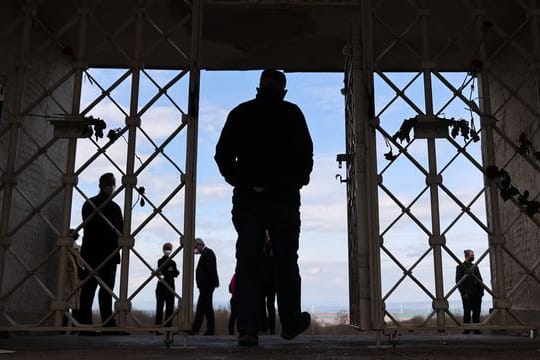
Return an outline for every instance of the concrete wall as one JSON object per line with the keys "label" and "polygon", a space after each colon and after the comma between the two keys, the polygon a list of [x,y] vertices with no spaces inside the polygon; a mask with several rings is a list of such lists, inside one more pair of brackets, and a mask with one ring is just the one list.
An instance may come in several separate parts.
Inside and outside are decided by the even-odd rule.
{"label": "concrete wall", "polygon": [[[498,81],[494,76],[489,80],[492,104],[492,108],[498,121],[497,125],[514,143],[519,145],[519,137],[522,132],[528,135],[536,150],[540,152],[540,118],[536,117],[530,109],[538,112],[540,108],[538,98],[540,86],[536,81],[530,65],[524,60],[509,46],[509,51],[499,54],[492,65],[491,73],[503,81]],[[540,259],[540,227],[525,214],[520,214],[519,208],[509,201],[504,202],[499,197],[501,205],[501,219],[507,248],[524,264],[530,268]],[[504,263],[505,275],[505,286],[508,292],[513,290],[511,297],[512,308],[528,314],[523,316],[537,316],[540,321],[540,284],[530,277],[514,290],[515,286],[527,272],[520,265],[505,253]],[[530,192],[530,199],[540,194],[540,175],[537,170],[520,155],[515,156],[516,152],[501,136],[495,135],[498,168],[504,166],[512,178],[512,184],[522,193],[526,190]],[[508,102],[509,92],[502,84],[503,82],[518,90],[518,97],[524,101],[513,99]],[[538,266],[535,271],[536,276],[540,278],[540,269]],[[540,224],[540,215],[536,214],[534,219]],[[540,160],[535,163],[540,166]]]}
{"label": "concrete wall", "polygon": [[[29,323],[39,321],[50,309],[50,298],[43,286],[54,295],[56,285],[58,258],[56,254],[46,259],[49,253],[55,248],[57,237],[53,229],[37,214],[10,238],[11,243],[4,266],[3,296],[9,295],[5,300],[4,311],[18,323]],[[33,211],[33,207],[43,202],[61,183],[61,171],[65,170],[67,140],[59,140],[46,152],[51,161],[44,156],[35,159],[17,178],[17,189],[31,201],[32,205],[15,191],[11,208],[10,232]],[[72,68],[69,60],[56,49],[50,49],[41,54],[33,56],[24,83],[23,108],[25,109],[43,94],[45,88],[49,87]],[[0,132],[9,125],[12,112],[21,110],[14,108],[16,86],[18,79],[15,61],[20,46],[18,37],[19,31],[11,34],[12,38],[0,40],[0,75],[7,78],[3,111],[0,121]],[[53,129],[47,118],[32,116],[25,116],[23,130],[19,134],[19,145],[17,149],[17,169],[36,154],[38,147],[48,142],[53,137]],[[71,98],[73,79],[71,78],[52,94],[56,101],[49,97],[30,110],[28,113],[45,116],[64,113],[58,103],[67,111],[71,111]],[[41,214],[55,228],[60,232],[63,216],[63,192],[61,192],[41,210]],[[9,147],[9,132],[0,138],[0,173],[5,170]],[[29,270],[34,270],[39,282],[33,277],[28,278]],[[5,323],[5,318],[0,315],[0,323]],[[0,190],[0,202],[5,193]]]}

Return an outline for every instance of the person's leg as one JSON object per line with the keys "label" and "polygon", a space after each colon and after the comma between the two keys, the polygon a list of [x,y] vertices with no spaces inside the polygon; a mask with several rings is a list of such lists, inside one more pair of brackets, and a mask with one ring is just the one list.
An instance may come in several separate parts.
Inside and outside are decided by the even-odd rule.
{"label": "person's leg", "polygon": [[259,331],[265,333],[268,329],[267,325],[268,321],[268,319],[266,309],[266,298],[264,293],[265,292],[261,293],[261,297],[259,307],[260,305],[260,312],[259,310],[260,316]]}
{"label": "person's leg", "polygon": [[234,298],[230,298],[230,315],[228,323],[228,327],[229,335],[234,335],[235,333],[235,329],[237,314],[236,305],[236,301]]}
{"label": "person's leg", "polygon": [[161,325],[163,320],[163,315],[164,297],[161,291],[160,290],[156,290],[156,308],[155,321],[155,325]]}
{"label": "person's leg", "polygon": [[92,306],[95,294],[96,289],[98,284],[96,279],[94,277],[90,277],[86,283],[85,282],[81,289],[80,299],[79,316],[78,321],[82,324],[92,324]]}
{"label": "person's leg", "polygon": [[259,285],[260,279],[261,261],[266,228],[264,217],[264,212],[262,208],[252,207],[254,208],[233,209],[233,223],[238,235],[236,246],[236,257],[237,261],[236,272],[237,325],[240,336],[245,335],[257,335],[259,330],[260,306],[259,307],[260,295]]}
{"label": "person's leg", "polygon": [[192,332],[193,334],[197,334],[200,330],[202,323],[204,315],[204,308],[203,310],[204,301],[201,290],[199,288],[199,296],[197,301],[195,314],[194,319],[192,326]]}
{"label": "person's leg", "polygon": [[276,312],[274,304],[275,302],[275,294],[272,290],[272,292],[267,293],[266,300],[266,304],[268,316],[268,323],[267,323],[269,334],[275,334],[275,318]]}
{"label": "person's leg", "polygon": [[272,242],[277,295],[278,309],[282,328],[286,331],[293,329],[298,326],[301,310],[301,280],[298,265],[298,257],[300,225],[300,215],[298,207],[275,207],[269,210],[268,215],[269,222],[268,227],[269,236]]}
{"label": "person's leg", "polygon": [[212,289],[206,291],[205,311],[205,315],[207,323],[207,329],[204,335],[214,335],[215,331],[215,315],[213,307],[213,294],[214,290]]}
{"label": "person's leg", "polygon": [[175,300],[174,294],[168,290],[167,291],[165,298],[164,298],[166,306],[165,316],[168,320],[165,325],[169,327],[172,326],[172,319],[169,319],[173,313],[174,307],[174,298]]}
{"label": "person's leg", "polygon": [[470,323],[471,321],[471,310],[472,312],[471,301],[468,299],[463,299],[463,323]]}
{"label": "person's leg", "polygon": [[[471,309],[470,300],[462,298],[463,310],[463,323],[466,324],[470,323],[471,319]],[[468,334],[470,331],[468,330],[464,330],[463,332],[464,334]]]}
{"label": "person's leg", "polygon": [[[474,299],[474,301],[472,305],[472,322],[475,323],[480,323],[480,319],[481,305],[482,299],[483,298],[479,297]],[[475,332],[475,334],[480,334],[480,331],[481,330],[477,329],[473,332]]]}
{"label": "person's leg", "polygon": [[[112,294],[107,290],[101,286],[98,294],[101,319],[103,326],[112,327],[116,326],[116,322],[114,317],[107,321],[112,315]],[[107,286],[112,292],[114,289],[116,274],[116,270],[117,264],[107,264],[99,271],[99,275],[101,279]]]}

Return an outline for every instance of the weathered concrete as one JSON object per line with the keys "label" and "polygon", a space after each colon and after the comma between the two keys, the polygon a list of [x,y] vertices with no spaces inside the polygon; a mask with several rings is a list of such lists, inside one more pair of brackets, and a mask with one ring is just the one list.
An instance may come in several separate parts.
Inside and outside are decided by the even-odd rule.
{"label": "weathered concrete", "polygon": [[[47,255],[55,248],[57,237],[54,230],[60,231],[63,217],[63,190],[17,231],[11,234],[50,194],[61,185],[61,171],[65,170],[67,142],[61,139],[46,151],[47,156],[41,155],[23,170],[19,171],[53,136],[53,129],[47,116],[60,115],[71,110],[71,105],[73,81],[71,77],[40,102],[46,91],[71,69],[71,61],[56,51],[45,51],[28,63],[25,69],[20,108],[16,106],[16,90],[20,75],[17,66],[17,52],[0,47],[0,53],[5,54],[0,62],[0,75],[7,79],[5,90],[5,98],[0,126],[0,131],[9,127],[18,113],[27,113],[41,116],[24,116],[23,123],[18,132],[17,158],[14,171],[18,172],[10,210],[9,244],[4,271],[3,295],[9,294],[4,305],[5,311],[18,322],[36,322],[49,310],[51,298],[36,280],[36,276],[54,295],[58,263],[58,256],[51,256],[46,262]],[[10,130],[0,137],[0,174],[6,170],[10,144]],[[0,191],[0,205],[3,198],[5,191]],[[34,277],[28,278],[29,272],[33,272]]]}
{"label": "weathered concrete", "polygon": [[[490,83],[492,107],[498,126],[513,143],[519,146],[520,133],[526,134],[536,151],[540,151],[540,122],[537,115],[540,108],[539,99],[538,75],[530,63],[509,46],[493,59]],[[501,208],[501,221],[505,239],[505,245],[523,265],[532,269],[540,256],[540,228],[537,224],[540,220],[540,216],[535,214],[536,223],[519,209],[511,200],[505,202],[499,197]],[[510,297],[513,311],[529,321],[533,318],[540,322],[540,284],[530,276],[526,277],[527,271],[506,253],[504,259],[505,277],[504,281],[507,291],[513,291]],[[540,161],[534,159],[532,154],[516,155],[516,150],[501,136],[495,135],[495,145],[497,161],[496,166],[505,168],[511,176],[512,184],[521,192],[530,191],[529,199],[533,199],[540,194],[540,178],[538,170],[532,166],[531,162],[540,167]],[[540,267],[533,270],[537,277],[540,275]],[[516,91],[515,96],[510,95],[509,89]],[[516,287],[525,276],[525,281]]]}

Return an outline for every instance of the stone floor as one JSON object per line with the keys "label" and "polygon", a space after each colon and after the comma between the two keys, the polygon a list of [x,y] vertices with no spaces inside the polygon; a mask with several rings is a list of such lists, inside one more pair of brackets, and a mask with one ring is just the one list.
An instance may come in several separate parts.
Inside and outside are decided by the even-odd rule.
{"label": "stone floor", "polygon": [[374,335],[358,335],[349,336],[315,336],[303,335],[292,341],[285,341],[277,336],[262,336],[258,347],[242,348],[237,346],[236,338],[231,336],[206,337],[202,336],[176,336],[168,348],[165,344],[163,336],[153,335],[105,336],[87,337],[72,335],[11,335],[5,339],[0,339],[0,359],[52,359],[57,360],[70,359],[81,360],[94,359],[99,360],[118,359],[122,360],[153,359],[254,359],[277,359],[281,360],[296,359],[314,360],[325,359],[423,359],[476,359],[511,359],[515,360],[540,359],[540,339],[531,339],[527,337],[492,335],[402,335],[393,347],[384,336],[378,347]]}

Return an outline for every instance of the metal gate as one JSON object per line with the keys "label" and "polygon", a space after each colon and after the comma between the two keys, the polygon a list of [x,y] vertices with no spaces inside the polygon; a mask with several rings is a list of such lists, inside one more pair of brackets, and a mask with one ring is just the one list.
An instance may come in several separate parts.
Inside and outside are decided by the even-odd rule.
{"label": "metal gate", "polygon": [[[539,310],[532,299],[523,301],[519,296],[537,294],[539,283],[539,261],[534,258],[539,232],[538,176],[540,152],[538,117],[538,15],[537,1],[513,1],[512,11],[519,13],[519,21],[496,23],[490,12],[494,10],[488,3],[463,1],[454,6],[462,17],[453,28],[444,22],[438,2],[411,1],[398,4],[399,20],[385,12],[387,1],[363,1],[362,15],[356,21],[346,53],[345,81],[347,153],[338,155],[337,161],[347,163],[351,324],[363,330],[426,329],[535,329],[539,320],[525,314]],[[449,300],[459,301],[457,287],[465,278],[455,279],[455,269],[463,260],[462,250],[476,247],[476,265],[483,274],[483,285],[486,296],[492,300],[489,313],[478,327],[462,322],[460,310],[451,308]],[[400,318],[399,312],[389,306],[392,298],[403,296],[402,288],[431,304],[425,317],[416,322]],[[436,65],[461,45],[470,53],[469,66],[454,69],[462,73],[443,73]],[[403,50],[408,54],[404,68],[416,65],[416,73],[391,73],[380,64],[393,56],[403,58]],[[430,43],[428,33],[442,29],[446,42]],[[516,232],[527,236],[516,245]],[[522,115],[518,122],[509,113]],[[508,55],[519,58],[510,62]]]}
{"label": "metal gate", "polygon": [[[57,19],[66,20],[53,33],[39,15],[48,13],[47,2],[24,1],[21,8],[15,9],[10,23],[3,26],[2,38],[18,39],[17,72],[5,85],[5,100],[2,112],[7,125],[0,130],[0,137],[8,153],[1,165],[0,276],[1,299],[0,306],[0,330],[39,330],[154,330],[153,321],[143,321],[131,308],[137,295],[157,279],[154,262],[145,258],[141,251],[150,241],[144,232],[159,221],[170,239],[175,239],[176,250],[171,256],[177,260],[182,257],[182,287],[174,294],[178,301],[183,296],[182,303],[168,320],[175,320],[174,329],[191,329],[193,297],[193,242],[194,238],[196,161],[200,66],[199,62],[202,0],[177,3],[174,23],[165,20],[140,1],[127,4],[120,22],[102,2],[84,1],[70,3],[59,9]],[[94,276],[100,285],[106,285],[95,273],[102,265],[92,269],[79,255],[73,241],[86,222],[71,215],[73,211],[78,212],[82,203],[97,192],[97,179],[102,171],[117,174],[119,185],[110,198],[123,206],[124,221],[115,254],[121,253],[118,290],[105,287],[112,296],[118,327],[114,329],[102,327],[107,320],[92,326],[80,324],[70,311],[82,285]],[[169,61],[184,64],[165,79],[156,71],[145,69],[142,60],[155,54],[169,56]],[[104,55],[122,59],[125,69],[102,71],[108,75],[100,79],[89,66],[99,64],[99,58]],[[151,186],[153,178],[160,176],[157,161],[172,174],[166,190],[158,191]],[[166,102],[176,111],[164,120],[153,112],[160,102]],[[171,37],[186,25],[190,27],[191,40],[180,44]],[[79,264],[90,270],[86,276],[74,284],[71,276]],[[135,279],[129,268],[136,261],[146,270]],[[78,47],[74,49],[63,43],[75,35]],[[118,99],[120,87],[128,89],[129,99]],[[157,120],[167,133],[156,134]],[[126,37],[133,39],[132,45],[117,39]],[[21,312],[25,307],[32,311],[31,315]],[[101,207],[93,210],[100,217]],[[32,185],[24,180],[34,177]],[[146,207],[135,206],[144,202]]]}

